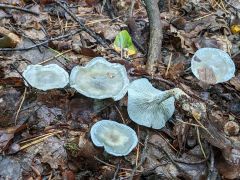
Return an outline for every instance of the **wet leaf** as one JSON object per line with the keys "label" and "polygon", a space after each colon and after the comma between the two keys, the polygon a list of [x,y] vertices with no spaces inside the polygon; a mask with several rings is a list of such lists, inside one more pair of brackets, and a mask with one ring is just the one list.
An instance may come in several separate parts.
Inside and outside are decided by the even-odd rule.
{"label": "wet leaf", "polygon": [[231,30],[233,34],[237,34],[240,33],[240,24],[236,24],[238,25],[233,25],[231,26]]}
{"label": "wet leaf", "polygon": [[118,52],[122,52],[120,51],[126,50],[128,55],[133,55],[137,53],[136,49],[132,41],[132,39],[128,32],[129,31],[124,30],[120,32],[116,37],[114,43],[114,49]]}
{"label": "wet leaf", "polygon": [[3,27],[0,27],[0,48],[12,48],[16,47],[16,46],[21,40],[17,35]]}

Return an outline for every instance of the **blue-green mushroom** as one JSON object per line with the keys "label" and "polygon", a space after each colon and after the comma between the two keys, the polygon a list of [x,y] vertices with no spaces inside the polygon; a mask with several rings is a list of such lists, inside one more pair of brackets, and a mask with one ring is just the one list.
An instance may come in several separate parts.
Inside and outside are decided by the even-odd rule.
{"label": "blue-green mushroom", "polygon": [[88,97],[96,99],[102,99],[111,98],[115,100],[115,101],[119,100],[126,94],[129,83],[129,81],[125,67],[123,65],[116,63],[112,63],[108,62],[105,58],[100,57],[96,57],[91,60],[85,67],[77,66],[72,69],[70,76],[70,86],[75,89],[80,93]]}
{"label": "blue-green mushroom", "polygon": [[137,124],[156,129],[160,129],[164,127],[167,120],[169,120],[172,116],[175,110],[175,104],[174,106],[175,99],[172,92],[170,91],[162,91],[155,88],[154,88],[148,80],[144,78],[133,81],[130,85],[128,91],[128,105],[127,110],[130,118]]}
{"label": "blue-green mushroom", "polygon": [[104,147],[105,151],[110,154],[116,156],[124,156],[129,154],[136,146],[138,142],[138,139],[136,133],[133,129],[126,125],[118,123],[114,121],[108,120],[101,120],[99,121],[93,125],[90,132],[91,138],[94,144],[99,147]]}
{"label": "blue-green mushroom", "polygon": [[69,82],[69,76],[67,72],[61,67],[56,64],[51,64],[49,65],[44,65],[46,66],[38,65],[28,65],[26,69],[23,73],[23,76],[27,82],[26,84],[28,83],[33,87],[44,91],[52,89],[60,88],[64,88]]}
{"label": "blue-green mushroom", "polygon": [[235,69],[235,65],[229,54],[219,49],[215,48],[202,48],[198,50],[197,50],[192,58],[191,63],[191,69],[194,75],[200,80],[208,84],[213,84],[225,82],[229,80],[233,77],[234,77]]}

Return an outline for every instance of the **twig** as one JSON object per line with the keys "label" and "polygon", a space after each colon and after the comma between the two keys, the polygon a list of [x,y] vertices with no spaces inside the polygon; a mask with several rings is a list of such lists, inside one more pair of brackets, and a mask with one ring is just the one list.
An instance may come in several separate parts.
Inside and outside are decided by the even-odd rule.
{"label": "twig", "polygon": [[198,140],[199,145],[204,157],[206,160],[206,155],[202,145],[199,131],[199,128],[198,127],[196,128]]}
{"label": "twig", "polygon": [[60,36],[54,38],[50,38],[44,41],[39,43],[26,48],[0,48],[0,51],[24,51],[31,50],[31,49],[39,47],[39,46],[47,44],[49,42],[58,40],[69,37],[70,36],[72,36],[80,32],[81,31],[83,30],[77,30],[77,31]]}
{"label": "twig", "polygon": [[160,77],[155,77],[157,76],[151,77],[146,75],[142,76],[144,77],[151,80],[151,79],[160,81],[165,83],[171,86],[172,87],[176,87],[176,85],[171,81],[164,79]]}
{"label": "twig", "polygon": [[110,0],[106,0],[106,5],[107,11],[111,19],[114,19],[115,17],[115,15],[111,4]]}
{"label": "twig", "polygon": [[120,168],[120,165],[118,164],[114,174],[114,176],[112,180],[116,180],[117,178],[118,173]]}
{"label": "twig", "polygon": [[131,0],[131,5],[129,11],[129,17],[132,17],[133,16],[133,12],[135,3],[136,0]]}
{"label": "twig", "polygon": [[98,35],[93,31],[85,26],[84,23],[81,22],[77,17],[77,16],[70,11],[69,8],[68,8],[61,3],[60,1],[56,0],[55,1],[60,7],[64,9],[69,16],[72,17],[73,20],[77,22],[82,29],[83,30],[89,34],[91,36],[99,43],[104,47],[107,47],[107,43],[103,38]]}
{"label": "twig", "polygon": [[165,74],[166,77],[168,74],[169,69],[171,65],[172,57],[173,53],[171,53],[169,59],[167,68]]}
{"label": "twig", "polygon": [[23,79],[27,84],[27,86],[32,87],[30,84],[25,78],[15,65],[14,63],[10,65],[13,69],[17,71],[17,72]]}
{"label": "twig", "polygon": [[202,126],[195,124],[187,122],[185,122],[181,120],[178,119],[176,120],[184,124],[190,125],[196,127],[202,127]]}
{"label": "twig", "polygon": [[[137,152],[136,156],[135,165],[136,167],[138,165],[139,153],[139,142],[137,145]],[[139,137],[139,125],[137,125],[137,136]],[[140,138],[138,138],[138,139],[139,139]]]}
{"label": "twig", "polygon": [[131,177],[130,175],[129,180],[132,180],[134,175],[137,170],[144,162],[146,158],[146,154],[147,146],[149,138],[149,132],[147,129],[147,134],[145,138],[144,144],[144,148],[143,148],[140,161],[137,166],[134,166],[136,167],[132,170]]}
{"label": "twig", "polygon": [[148,16],[149,20],[150,28],[150,39],[148,51],[148,58],[146,66],[148,74],[154,74],[154,69],[155,63],[160,62],[161,60],[161,49],[163,36],[162,31],[162,27],[160,19],[160,14],[158,6],[158,1],[160,0],[144,0],[144,4],[145,3]]}
{"label": "twig", "polygon": [[124,124],[126,124],[126,123],[123,117],[121,112],[115,104],[114,106],[118,112]]}
{"label": "twig", "polygon": [[209,132],[209,130],[205,127],[204,126],[200,121],[195,118],[194,119],[201,127],[202,128],[213,138],[215,137]]}
{"label": "twig", "polygon": [[207,180],[217,180],[219,176],[218,173],[217,169],[215,167],[214,153],[211,144],[210,147],[210,164],[208,176]]}
{"label": "twig", "polygon": [[19,7],[6,4],[2,4],[1,2],[0,7],[0,9],[13,9],[21,11],[32,14],[38,16],[39,16],[39,13],[33,11],[28,9]]}
{"label": "twig", "polygon": [[55,132],[49,133],[42,135],[39,136],[34,138],[23,141],[19,143],[20,145],[20,149],[18,150],[22,150],[31,146],[39,143],[52,136],[58,134],[62,132],[63,131],[57,131]]}
{"label": "twig", "polygon": [[19,105],[19,107],[16,114],[15,119],[15,125],[18,125],[16,124],[17,122],[18,116],[21,109],[26,96],[27,87],[25,87],[23,95],[21,101]]}
{"label": "twig", "polygon": [[72,51],[72,49],[68,49],[70,50],[67,50],[63,52],[59,53],[55,56],[49,58],[37,64],[39,64],[40,65],[48,62],[54,60],[54,59],[59,57],[71,51]]}
{"label": "twig", "polygon": [[[95,159],[103,164],[107,165],[108,166],[116,169],[116,166],[113,165],[105,162],[98,158],[99,157],[94,156],[94,160]],[[120,170],[128,171],[132,171],[132,169],[124,168],[120,168]],[[137,170],[137,172],[140,172],[141,174],[142,171]]]}

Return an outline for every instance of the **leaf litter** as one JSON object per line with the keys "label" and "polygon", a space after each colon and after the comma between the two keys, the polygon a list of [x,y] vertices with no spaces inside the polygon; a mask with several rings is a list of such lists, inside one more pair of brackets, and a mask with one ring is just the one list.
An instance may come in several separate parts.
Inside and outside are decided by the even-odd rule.
{"label": "leaf litter", "polygon": [[[0,19],[1,26],[4,31],[0,32],[0,149],[0,178],[27,179],[144,179],[239,179],[240,151],[240,139],[239,128],[240,118],[239,69],[240,65],[239,22],[239,2],[235,0],[227,1],[159,1],[160,17],[162,24],[163,35],[161,52],[162,60],[155,65],[155,74],[148,74],[145,65],[147,61],[145,53],[150,45],[149,30],[150,22],[143,2],[138,0],[132,2],[127,0],[113,1],[84,0],[78,1],[52,1],[41,0],[37,3],[33,1],[6,0],[1,2]],[[113,63],[119,63],[125,66],[131,82],[136,79],[147,78],[154,87],[162,91],[178,87],[183,91],[172,92],[176,100],[174,114],[161,130],[156,130],[137,125],[129,117],[127,111],[127,97],[115,102],[111,99],[97,100],[85,97],[68,86],[62,89],[55,89],[44,92],[29,86],[25,92],[24,78],[22,74],[28,65],[46,64],[57,64],[70,73],[73,67],[77,65],[86,65],[92,58],[100,55]],[[115,119],[120,123],[130,126],[136,132],[139,142],[129,155],[122,157],[113,157],[92,144],[90,133],[91,126],[102,119]],[[205,84],[194,77],[190,67],[191,59],[194,53],[200,48],[218,48],[229,54],[236,67],[235,77],[226,82],[217,84]],[[132,41],[130,45],[134,50],[130,57],[121,55],[115,46],[114,39],[125,29],[129,34],[128,40]]]}

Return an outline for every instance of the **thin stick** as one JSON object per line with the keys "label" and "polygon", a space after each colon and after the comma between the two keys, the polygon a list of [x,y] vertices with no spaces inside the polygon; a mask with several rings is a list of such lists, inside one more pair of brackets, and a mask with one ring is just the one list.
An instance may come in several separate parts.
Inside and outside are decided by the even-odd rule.
{"label": "thin stick", "polygon": [[169,59],[167,69],[165,73],[165,76],[169,75],[168,74],[169,69],[171,65],[172,57],[173,53],[171,53]]}
{"label": "thin stick", "polygon": [[140,161],[137,166],[135,166],[131,173],[131,177],[130,175],[129,180],[132,180],[135,173],[136,171],[137,173],[137,170],[144,162],[146,158],[146,154],[147,148],[149,137],[149,132],[147,129],[147,134],[145,138],[144,145],[141,155],[141,157]]}
{"label": "thin stick", "polygon": [[72,36],[80,32],[81,31],[83,30],[80,30],[82,29],[78,30],[72,33],[70,33],[60,36],[54,38],[50,38],[44,41],[39,43],[26,48],[0,48],[0,51],[24,51],[31,50],[31,49],[39,47],[39,46],[44,45],[52,41],[54,41],[69,37],[70,36]]}
{"label": "thin stick", "polygon": [[198,18],[197,18],[192,21],[197,21],[212,15],[216,13],[213,13],[215,12],[208,14]]}
{"label": "thin stick", "polygon": [[177,152],[179,151],[175,148],[174,147],[173,145],[166,140],[167,139],[163,137],[165,136],[161,136],[163,135],[159,132],[158,133],[169,146],[176,152]]}
{"label": "thin stick", "polygon": [[70,50],[67,50],[63,52],[59,53],[55,56],[49,58],[37,64],[39,64],[40,65],[48,62],[54,60],[54,59],[59,57],[67,53],[72,51],[72,49],[68,49]]}
{"label": "thin stick", "polygon": [[[19,150],[22,150],[31,146],[39,143],[50,137],[59,133],[61,133],[61,131],[59,131],[55,132],[46,134],[41,138],[29,143],[30,144],[26,144],[22,146],[21,146]],[[31,139],[27,141],[33,140]],[[23,143],[22,141],[21,143]]]}
{"label": "thin stick", "polygon": [[176,120],[184,124],[190,125],[196,127],[201,127],[202,129],[202,126],[195,124],[187,122],[185,122],[181,120],[178,119]]}
{"label": "thin stick", "polygon": [[105,39],[104,39],[93,31],[93,30],[90,29],[85,26],[84,23],[81,22],[74,13],[71,12],[68,7],[64,6],[59,0],[54,0],[54,2],[56,2],[71,18],[80,25],[80,28],[86,32],[92,37],[99,43],[104,47],[108,47],[108,44]]}
{"label": "thin stick", "polygon": [[117,178],[118,173],[119,171],[120,165],[118,164],[114,174],[114,176],[112,180],[116,180]]}
{"label": "thin stick", "polygon": [[38,16],[39,16],[39,13],[33,11],[28,9],[19,7],[6,4],[2,4],[1,2],[0,7],[0,9],[13,9],[21,11],[32,14]]}
{"label": "thin stick", "polygon": [[114,106],[118,112],[124,124],[126,124],[126,123],[121,113],[121,112],[115,104]]}
{"label": "thin stick", "polygon": [[194,119],[201,127],[202,128],[213,138],[215,137],[209,132],[209,130],[205,127],[204,127],[202,123],[195,118]]}
{"label": "thin stick", "polygon": [[198,142],[199,144],[204,157],[206,160],[207,157],[204,151],[201,141],[200,137],[199,128],[198,127],[196,128],[197,132]]}
{"label": "thin stick", "polygon": [[15,125],[17,125],[17,120],[21,109],[24,101],[25,99],[27,88],[28,87],[25,87],[23,95],[18,109],[15,117]]}
{"label": "thin stick", "polygon": [[[135,164],[136,168],[138,166],[139,152],[139,142],[137,145],[137,152],[136,157]],[[137,125],[137,135],[139,138],[139,125]]]}
{"label": "thin stick", "polygon": [[131,4],[129,12],[129,17],[132,17],[133,16],[133,12],[135,3],[136,0],[131,0]]}
{"label": "thin stick", "polygon": [[[94,159],[95,159],[100,162],[106,165],[115,169],[116,169],[116,166],[113,165],[105,162],[95,156],[94,155]],[[122,168],[121,168],[119,169],[126,171],[130,171],[131,173],[132,169]],[[137,170],[137,172],[140,172],[141,174],[142,171]]]}

